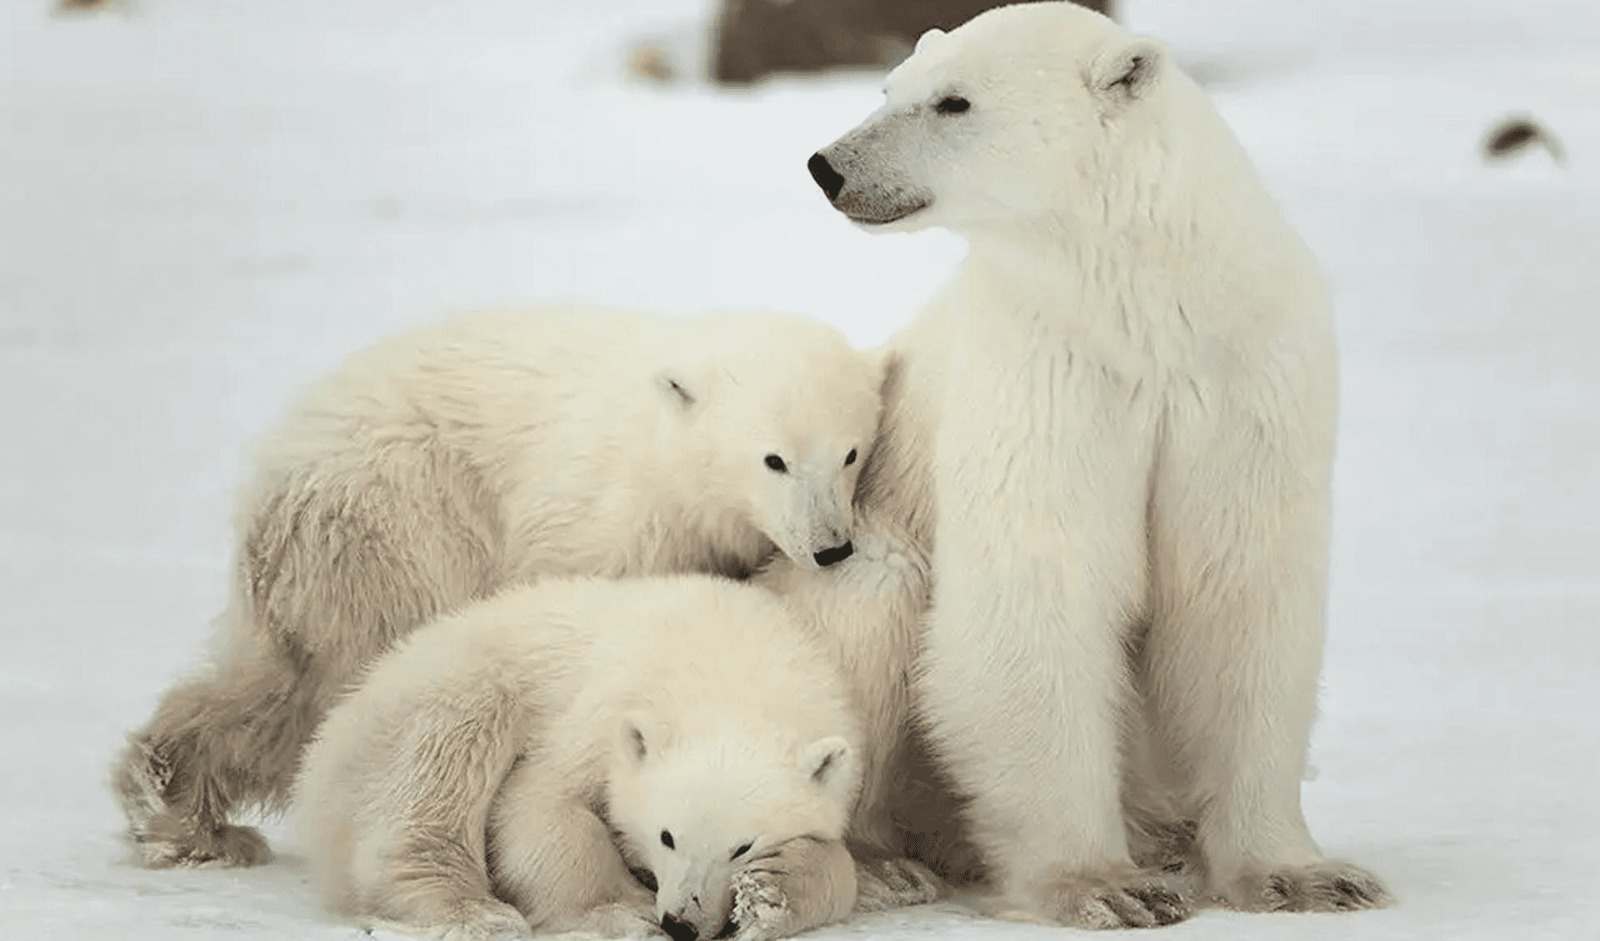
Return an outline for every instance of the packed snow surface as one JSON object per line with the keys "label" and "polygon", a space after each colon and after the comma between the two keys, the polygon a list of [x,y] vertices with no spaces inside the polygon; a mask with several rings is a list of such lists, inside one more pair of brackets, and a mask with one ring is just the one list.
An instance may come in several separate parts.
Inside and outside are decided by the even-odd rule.
{"label": "packed snow surface", "polygon": [[[830,212],[803,171],[806,156],[875,106],[878,75],[785,79],[742,91],[636,85],[619,68],[631,41],[702,17],[698,0],[400,2],[396,0],[136,0],[107,15],[52,17],[44,0],[9,0],[0,13],[0,703],[0,938],[355,938],[360,930],[319,911],[295,845],[275,826],[278,861],[253,871],[144,871],[132,863],[104,780],[123,733],[144,720],[162,686],[199,659],[224,595],[230,501],[249,443],[298,385],[372,338],[458,310],[566,297],[664,309],[749,306],[811,311],[874,343],[906,320],[961,256],[950,235],[871,237]],[[1205,913],[1163,933],[1173,938],[1600,938],[1600,421],[1600,9],[1586,0],[1395,0],[1381,4],[1326,0],[1125,0],[1128,21],[1163,38],[1206,83],[1328,268],[1337,291],[1344,370],[1330,641],[1306,810],[1325,849],[1387,876],[1401,901],[1393,910],[1342,917]],[[1061,930],[989,923],[937,908],[865,918],[815,936],[1054,938]],[[1528,113],[1563,140],[1565,165],[1535,155],[1491,166],[1479,154],[1491,124]]]}

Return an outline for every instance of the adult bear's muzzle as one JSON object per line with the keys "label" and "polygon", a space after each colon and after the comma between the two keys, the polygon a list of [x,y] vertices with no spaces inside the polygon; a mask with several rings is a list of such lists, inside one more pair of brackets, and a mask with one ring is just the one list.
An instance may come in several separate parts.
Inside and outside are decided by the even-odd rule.
{"label": "adult bear's muzzle", "polygon": [[907,129],[901,125],[916,120],[913,116],[901,113],[875,114],[833,143],[813,154],[807,162],[808,171],[833,206],[853,221],[863,225],[876,226],[898,222],[932,204],[932,192],[910,181],[893,157],[891,144]]}

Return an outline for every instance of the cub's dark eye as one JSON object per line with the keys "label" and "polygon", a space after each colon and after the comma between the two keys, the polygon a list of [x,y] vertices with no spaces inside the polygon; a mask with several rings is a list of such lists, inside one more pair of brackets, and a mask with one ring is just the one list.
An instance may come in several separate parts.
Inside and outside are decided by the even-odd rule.
{"label": "cub's dark eye", "polygon": [[958,114],[968,111],[971,106],[970,101],[961,96],[946,96],[937,102],[935,109],[939,114]]}
{"label": "cub's dark eye", "polygon": [[660,834],[660,840],[663,846],[670,850],[675,848],[675,843],[672,834],[667,830],[663,829]]}
{"label": "cub's dark eye", "polygon": [[844,466],[851,466],[856,462],[858,455],[856,449],[852,448],[845,457],[844,462]]}
{"label": "cub's dark eye", "polygon": [[750,850],[754,844],[752,840],[741,845],[734,850],[730,856],[730,861],[738,859]]}
{"label": "cub's dark eye", "polygon": [[767,454],[764,459],[765,465],[774,472],[783,473],[787,471],[787,466],[784,460],[778,454]]}

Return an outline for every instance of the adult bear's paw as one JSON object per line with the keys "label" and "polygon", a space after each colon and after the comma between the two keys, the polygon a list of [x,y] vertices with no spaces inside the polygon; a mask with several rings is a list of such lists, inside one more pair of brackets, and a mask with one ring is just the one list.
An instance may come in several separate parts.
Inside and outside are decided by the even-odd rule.
{"label": "adult bear's paw", "polygon": [[1363,868],[1344,862],[1325,860],[1309,864],[1247,871],[1224,886],[1220,894],[1228,905],[1239,910],[1263,912],[1337,912],[1381,908],[1392,903],[1393,897],[1381,880]]}
{"label": "adult bear's paw", "polygon": [[1127,867],[1108,871],[1077,873],[1051,880],[1033,897],[1019,900],[1014,898],[996,905],[991,913],[999,917],[1022,921],[1049,923],[1087,929],[1147,928],[1169,925],[1187,919],[1194,911],[1193,898],[1182,879],[1161,871]]}

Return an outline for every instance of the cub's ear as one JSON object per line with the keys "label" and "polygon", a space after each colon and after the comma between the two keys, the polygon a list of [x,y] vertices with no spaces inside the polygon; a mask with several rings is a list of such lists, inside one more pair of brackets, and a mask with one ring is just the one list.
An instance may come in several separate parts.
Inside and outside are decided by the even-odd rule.
{"label": "cub's ear", "polygon": [[854,751],[847,740],[839,736],[829,736],[813,742],[802,750],[800,756],[800,769],[817,785],[827,791],[848,795],[856,789],[858,776]]}
{"label": "cub's ear", "polygon": [[642,714],[631,714],[624,717],[619,729],[618,746],[625,757],[634,764],[643,764],[649,756],[663,745],[664,733],[657,722]]}
{"label": "cub's ear", "polygon": [[925,31],[918,39],[914,47],[913,54],[921,53],[935,46],[946,37],[945,31],[938,28],[932,28]]}
{"label": "cub's ear", "polygon": [[1111,103],[1127,103],[1144,98],[1157,86],[1165,69],[1166,52],[1160,44],[1150,39],[1135,38],[1107,48],[1091,64],[1088,77],[1089,88],[1098,97]]}
{"label": "cub's ear", "polygon": [[688,379],[685,372],[678,370],[664,370],[656,375],[655,380],[658,390],[671,404],[686,412],[692,410],[700,400],[697,384]]}

